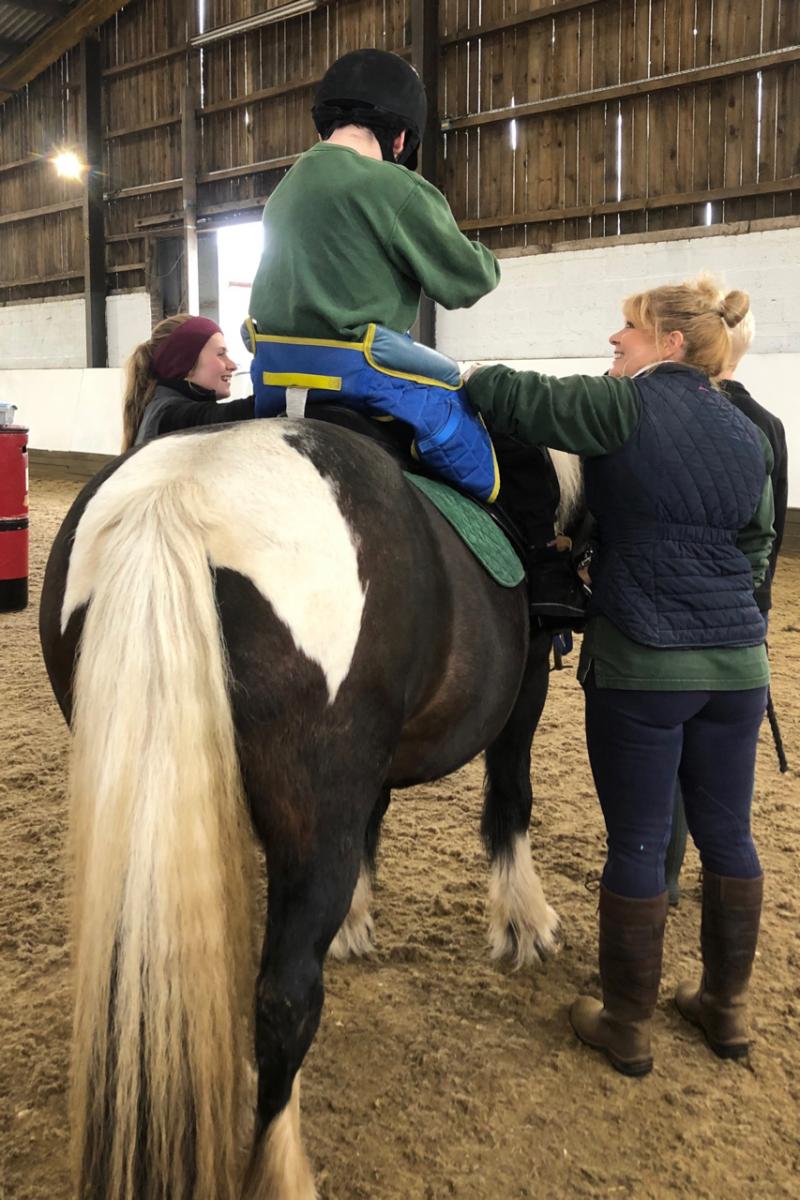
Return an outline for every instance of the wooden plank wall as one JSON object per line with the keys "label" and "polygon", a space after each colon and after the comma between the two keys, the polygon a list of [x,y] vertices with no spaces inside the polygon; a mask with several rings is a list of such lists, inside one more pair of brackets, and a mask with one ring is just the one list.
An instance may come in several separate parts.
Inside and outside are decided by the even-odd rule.
{"label": "wooden plank wall", "polygon": [[[55,147],[70,146],[78,140],[78,109],[74,98],[78,77],[77,54],[69,53],[44,72],[23,93],[8,100],[0,109],[0,301],[18,296],[66,295],[83,289],[82,191],[66,180],[59,179],[51,167],[43,165]],[[16,212],[38,210],[41,214],[22,221],[8,220]]]}
{"label": "wooden plank wall", "polygon": [[143,221],[158,219],[166,212],[181,209],[181,123],[183,92],[186,76],[186,0],[135,0],[102,27],[101,42],[103,65],[103,121],[105,142],[107,269],[110,288],[143,287],[149,247]]}
{"label": "wooden plank wall", "polygon": [[[440,182],[464,230],[495,247],[515,247],[800,214],[800,0],[440,0]],[[345,50],[369,44],[406,53],[411,43],[409,0],[332,0],[316,11],[221,40],[203,49],[197,110],[199,228],[258,210],[292,162],[314,137],[309,111],[314,86],[328,64]],[[101,28],[108,289],[145,286],[154,237],[181,230],[181,120],[187,73],[188,0],[133,0]],[[57,179],[44,159],[55,144],[77,142],[73,51],[0,108],[0,302],[82,291],[80,187]],[[281,6],[282,0],[206,0],[205,31]]]}
{"label": "wooden plank wall", "polygon": [[[210,47],[203,54],[203,105],[201,115],[202,162],[200,208],[207,213],[219,212],[219,206],[250,204],[257,209],[288,168],[286,164],[316,140],[310,112],[313,90],[329,64],[343,53],[367,45],[401,52],[410,44],[408,0],[349,0],[329,5],[292,21],[266,26],[254,32]],[[245,17],[253,10],[252,0],[208,0],[206,25],[211,29]],[[276,163],[271,169],[253,170],[254,163]]]}
{"label": "wooden plank wall", "polygon": [[443,0],[443,184],[461,225],[494,247],[511,247],[800,214],[800,4],[795,0],[555,0],[548,4],[538,0]]}

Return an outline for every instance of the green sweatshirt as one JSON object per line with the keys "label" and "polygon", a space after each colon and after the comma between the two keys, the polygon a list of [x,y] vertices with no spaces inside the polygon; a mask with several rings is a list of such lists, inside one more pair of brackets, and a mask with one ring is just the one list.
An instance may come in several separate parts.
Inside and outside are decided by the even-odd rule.
{"label": "green sweatshirt", "polygon": [[[576,376],[560,379],[533,372],[517,372],[503,365],[478,369],[466,385],[473,404],[485,417],[489,430],[511,434],[521,440],[591,457],[612,453],[620,449],[636,429],[642,405],[635,384],[626,378]],[[603,615],[590,619],[583,638],[578,677],[583,680],[593,664],[599,687],[651,690],[739,690],[765,686],[770,680],[765,646],[685,649],[660,649],[637,644]],[[772,526],[774,510],[770,474],[773,456],[766,437],[760,433],[768,476],[758,505],[748,525],[739,534],[736,544],[752,564],[754,587],[764,580],[774,532]]]}
{"label": "green sweatshirt", "polygon": [[252,290],[249,311],[263,334],[358,341],[372,321],[404,334],[415,321],[421,291],[448,310],[470,306],[496,286],[500,275],[498,261],[487,247],[469,240],[460,232],[445,197],[422,177],[397,164],[372,159],[341,145],[320,142],[300,157],[269,198],[263,213],[264,248]]}

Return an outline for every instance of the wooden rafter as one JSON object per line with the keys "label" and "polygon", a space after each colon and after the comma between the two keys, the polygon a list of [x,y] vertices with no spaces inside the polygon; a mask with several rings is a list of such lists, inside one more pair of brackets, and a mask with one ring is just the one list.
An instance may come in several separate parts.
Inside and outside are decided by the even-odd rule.
{"label": "wooden rafter", "polygon": [[627,212],[646,211],[697,204],[800,191],[800,174],[788,178],[720,188],[706,188],[692,192],[658,195],[650,197],[633,197],[622,200],[595,204],[533,211],[462,220],[458,226],[465,232],[530,224],[547,223],[552,221],[588,217],[597,217]]}
{"label": "wooden rafter", "polygon": [[[84,174],[83,219],[85,327],[86,343],[86,366],[91,367],[105,367],[107,363],[107,341],[103,185],[102,173],[95,167]],[[80,65],[81,83],[79,124],[86,162],[90,164],[102,163],[100,44],[98,38],[90,37],[82,40]]]}
{"label": "wooden rafter", "polygon": [[516,13],[503,18],[470,26],[465,30],[442,37],[440,43],[443,48],[493,33],[512,29],[541,20],[552,20],[560,14],[579,9],[587,9],[592,5],[600,2],[600,0],[556,0],[556,2],[537,7],[526,13]]}
{"label": "wooden rafter", "polygon": [[792,46],[785,49],[642,79],[611,86],[594,88],[584,92],[576,92],[466,116],[445,117],[440,124],[441,131],[447,132],[568,109],[576,108],[698,84],[710,83],[740,75],[751,74],[800,61],[800,46]]}
{"label": "wooden rafter", "polygon": [[45,216],[58,214],[83,207],[83,199],[78,199],[42,206],[37,208],[0,214],[0,225],[13,224]]}
{"label": "wooden rafter", "polygon": [[12,60],[0,66],[0,94],[12,94],[37,76],[66,52],[76,46],[86,34],[105,22],[124,6],[123,0],[83,0],[65,13],[62,19],[47,27],[41,35]]}
{"label": "wooden rafter", "polygon": [[0,52],[12,55],[16,54],[24,47],[25,42],[19,40],[11,37],[0,35]]}
{"label": "wooden rafter", "polygon": [[66,9],[64,5],[57,0],[5,0],[5,2],[17,8],[32,12],[36,12],[54,18],[59,18],[65,15]]}

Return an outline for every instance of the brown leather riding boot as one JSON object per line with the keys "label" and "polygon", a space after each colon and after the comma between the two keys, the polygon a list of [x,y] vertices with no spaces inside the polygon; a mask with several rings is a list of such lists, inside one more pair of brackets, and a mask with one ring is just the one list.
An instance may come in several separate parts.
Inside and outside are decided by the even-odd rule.
{"label": "brown leather riding boot", "polygon": [[719,876],[704,870],[701,936],[703,973],[699,989],[687,982],[679,986],[675,999],[680,1014],[701,1028],[711,1049],[721,1058],[743,1058],[750,1048],[746,1018],[747,991],[757,944],[763,891],[763,876],[753,879],[739,879]]}
{"label": "brown leather riding boot", "polygon": [[578,997],[570,1011],[570,1021],[577,1036],[586,1044],[605,1053],[616,1070],[628,1076],[645,1076],[652,1068],[653,1062],[650,1047],[650,1022],[656,1005],[661,974],[664,932],[668,906],[668,892],[646,899],[634,899],[618,896],[601,886],[599,911],[600,917],[599,962],[604,1003],[589,997]]}

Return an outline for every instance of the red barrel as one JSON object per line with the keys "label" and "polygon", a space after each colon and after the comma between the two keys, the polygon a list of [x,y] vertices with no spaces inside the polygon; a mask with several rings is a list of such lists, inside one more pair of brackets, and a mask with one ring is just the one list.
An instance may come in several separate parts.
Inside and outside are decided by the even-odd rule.
{"label": "red barrel", "polygon": [[28,601],[28,457],[27,451],[28,429],[21,426],[0,424],[0,612],[23,610]]}

